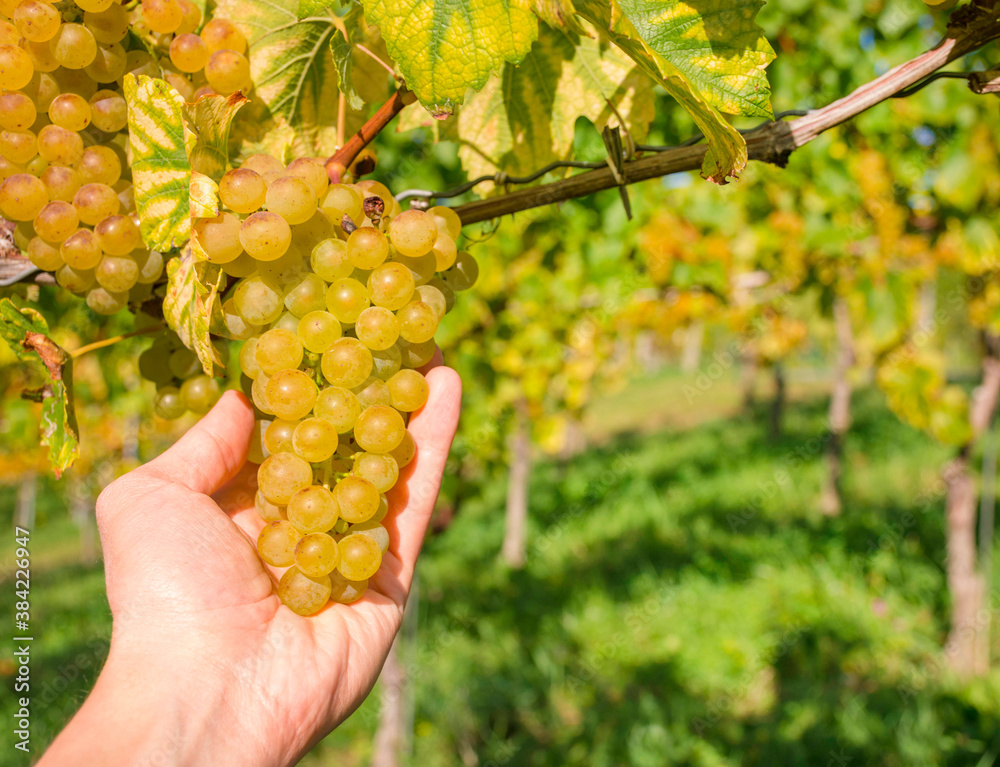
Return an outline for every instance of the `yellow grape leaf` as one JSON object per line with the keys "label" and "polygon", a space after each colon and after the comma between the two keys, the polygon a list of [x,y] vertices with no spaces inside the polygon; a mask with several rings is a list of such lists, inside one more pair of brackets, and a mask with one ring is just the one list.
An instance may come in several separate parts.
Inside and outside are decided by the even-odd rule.
{"label": "yellow grape leaf", "polygon": [[219,300],[219,292],[225,284],[226,276],[220,267],[198,258],[193,245],[189,244],[167,264],[168,284],[163,303],[164,317],[185,345],[197,354],[207,375],[214,375],[214,366],[223,364],[210,338],[210,321],[215,303]]}
{"label": "yellow grape leaf", "polygon": [[498,72],[505,62],[517,64],[527,55],[538,33],[537,18],[532,14],[532,0],[362,0],[368,20],[379,26],[389,54],[394,58],[409,88],[432,114],[441,117],[448,115],[462,102],[468,89],[478,90],[485,85],[490,75]]}
{"label": "yellow grape leaf", "polygon": [[232,124],[237,112],[248,103],[248,99],[241,93],[237,92],[228,97],[217,95],[205,96],[192,103],[185,104],[185,116],[196,136],[196,141],[188,156],[192,170],[218,181],[229,168],[229,137]]}
{"label": "yellow grape leaf", "polygon": [[190,198],[190,214],[192,219],[205,218],[213,218],[219,215],[220,205],[218,190],[218,184],[211,178],[196,171],[192,171]]}
{"label": "yellow grape leaf", "polygon": [[140,75],[138,79],[130,74],[125,77],[124,88],[128,111],[129,134],[132,151],[132,171],[136,207],[140,221],[140,230],[146,245],[150,250],[166,251],[180,246],[190,236],[190,184],[191,170],[187,152],[194,144],[194,136],[185,124],[183,113],[184,103],[182,97],[164,81]]}

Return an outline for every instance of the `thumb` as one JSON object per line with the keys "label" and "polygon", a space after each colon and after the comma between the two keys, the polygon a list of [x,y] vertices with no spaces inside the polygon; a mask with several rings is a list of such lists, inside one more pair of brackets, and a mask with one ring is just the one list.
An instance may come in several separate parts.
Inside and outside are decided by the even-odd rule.
{"label": "thumb", "polygon": [[212,494],[236,475],[246,461],[254,422],[253,409],[244,394],[234,391],[226,391],[210,411],[174,445],[138,471],[151,471],[171,481],[207,495]]}

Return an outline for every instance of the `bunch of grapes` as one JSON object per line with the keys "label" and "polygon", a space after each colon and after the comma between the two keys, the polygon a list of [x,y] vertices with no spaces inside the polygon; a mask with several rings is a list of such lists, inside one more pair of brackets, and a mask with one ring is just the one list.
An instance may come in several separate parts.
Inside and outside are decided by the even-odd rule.
{"label": "bunch of grapes", "polygon": [[[126,73],[164,78],[187,100],[214,93],[225,95],[251,87],[245,37],[228,21],[214,18],[201,28],[202,14],[191,0],[146,0],[132,11],[113,0],[80,0],[55,6],[41,0],[0,0],[0,210],[7,219],[16,222],[15,242],[37,268],[53,273],[60,286],[84,296],[90,309],[108,315],[146,300],[164,272],[163,255],[142,246],[129,170],[127,110],[121,87]],[[148,51],[164,51],[158,58]]]}
{"label": "bunch of grapes", "polygon": [[236,279],[221,304],[215,328],[222,335],[244,341],[239,358],[243,386],[259,416],[250,458],[260,463],[256,507],[266,524],[256,542],[260,558],[273,567],[288,567],[278,583],[279,597],[294,611],[308,616],[332,600],[347,604],[361,598],[390,541],[382,522],[389,508],[385,497],[417,450],[406,422],[427,401],[428,384],[418,369],[429,363],[436,349],[434,336],[440,321],[453,305],[455,291],[470,288],[479,271],[473,257],[455,247],[461,223],[450,208],[402,211],[386,187],[374,181],[330,185],[322,162],[305,157],[285,166],[268,155],[254,155],[222,178],[219,191],[224,210],[217,217],[196,222],[194,236],[209,259]]}

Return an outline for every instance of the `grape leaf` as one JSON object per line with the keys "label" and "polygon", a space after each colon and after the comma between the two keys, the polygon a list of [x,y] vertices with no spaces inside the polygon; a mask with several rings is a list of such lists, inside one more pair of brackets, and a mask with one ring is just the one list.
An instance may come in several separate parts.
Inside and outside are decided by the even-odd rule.
{"label": "grape leaf", "polygon": [[221,288],[225,283],[225,274],[220,267],[198,258],[190,242],[167,265],[168,282],[163,304],[164,317],[185,345],[197,354],[207,375],[214,375],[214,365],[221,365],[221,359],[210,338],[210,319]]}
{"label": "grape leaf", "polygon": [[578,12],[641,66],[643,70],[673,96],[690,115],[706,137],[708,148],[702,167],[702,175],[716,183],[725,184],[729,177],[737,178],[747,164],[747,148],[742,136],[719,113],[680,70],[647,45],[630,21],[622,12],[614,0],[609,4],[594,0],[575,0],[575,6]]}
{"label": "grape leaf", "polygon": [[379,26],[389,53],[397,63],[408,87],[431,113],[438,117],[448,115],[462,102],[468,89],[479,90],[505,62],[517,64],[527,55],[538,33],[538,25],[529,0],[362,0],[367,19]]}
{"label": "grape leaf", "polygon": [[[218,190],[218,184],[211,178],[193,170],[191,182],[191,196],[190,211],[192,219],[203,218],[213,218],[219,215],[220,205]],[[192,229],[192,240],[196,238]]]}
{"label": "grape leaf", "polygon": [[190,237],[190,166],[187,153],[194,143],[194,136],[185,125],[183,117],[183,98],[164,81],[143,76],[126,75],[124,82],[132,157],[131,163],[136,206],[140,220],[140,229],[145,243],[150,250],[166,251],[179,246]]}
{"label": "grape leaf", "polygon": [[48,374],[48,381],[41,389],[23,393],[26,398],[42,401],[42,444],[49,447],[49,461],[57,478],[72,464],[79,452],[79,438],[73,403],[72,378],[72,360],[71,355],[47,337],[48,327],[43,317],[36,309],[3,298],[0,302],[0,333],[19,359],[25,361],[36,358],[43,364]]}
{"label": "grape leaf", "polygon": [[457,136],[461,146],[459,152],[465,170],[472,176],[492,174],[500,170],[517,175],[527,174],[554,161],[567,159],[572,155],[576,119],[581,116],[590,120],[599,131],[607,124],[617,125],[619,121],[612,104],[625,122],[625,128],[638,143],[643,141],[654,115],[653,82],[618,49],[608,43],[542,27],[538,39],[519,67],[507,64],[501,77],[492,79],[482,91],[470,97],[458,114]]}
{"label": "grape leaf", "polygon": [[185,117],[196,135],[196,141],[189,154],[191,169],[216,181],[229,169],[229,134],[234,119],[238,111],[249,102],[242,93],[238,92],[228,97],[217,95],[206,96],[184,106]]}

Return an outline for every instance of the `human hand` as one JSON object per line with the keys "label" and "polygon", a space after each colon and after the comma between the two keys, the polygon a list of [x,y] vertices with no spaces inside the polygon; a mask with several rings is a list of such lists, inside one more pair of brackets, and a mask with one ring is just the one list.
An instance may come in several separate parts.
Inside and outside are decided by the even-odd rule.
{"label": "human hand", "polygon": [[408,424],[418,449],[415,460],[400,473],[400,482],[389,492],[389,512],[384,522],[391,544],[363,599],[351,605],[332,603],[314,617],[300,617],[281,604],[273,588],[279,571],[261,564],[253,545],[263,524],[254,507],[256,464],[245,464],[254,417],[246,398],[231,391],[169,451],[111,484],[100,496],[97,510],[105,561],[108,599],[114,618],[109,658],[91,695],[39,764],[290,765],[352,712],[370,692],[397,632],[458,419],[462,386],[455,371],[438,366],[428,372],[429,400]]}

